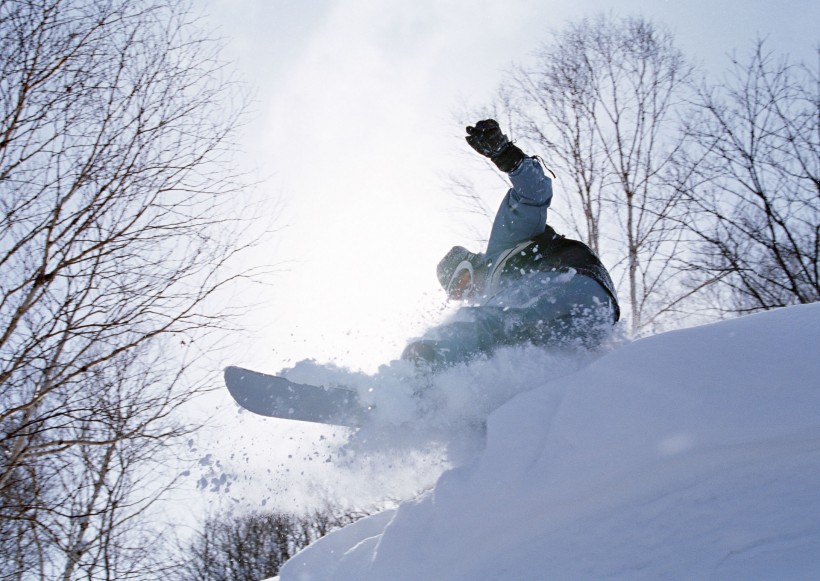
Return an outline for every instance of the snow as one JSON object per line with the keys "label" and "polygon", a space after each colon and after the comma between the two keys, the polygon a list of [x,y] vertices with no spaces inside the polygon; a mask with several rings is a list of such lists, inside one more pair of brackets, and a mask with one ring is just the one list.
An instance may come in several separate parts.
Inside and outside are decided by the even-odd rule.
{"label": "snow", "polygon": [[[452,408],[469,401],[470,385],[481,385],[482,402],[466,410],[468,426],[487,413],[486,441],[460,464],[443,472],[431,489],[417,498],[331,533],[296,555],[281,569],[281,581],[419,579],[820,579],[820,303],[786,308],[706,326],[672,332],[622,345],[596,360],[540,359],[540,365],[564,361],[563,369],[510,369],[511,354],[452,371],[442,382],[451,382],[456,393],[439,404],[438,420],[452,419]],[[487,395],[495,387],[500,396]]]}

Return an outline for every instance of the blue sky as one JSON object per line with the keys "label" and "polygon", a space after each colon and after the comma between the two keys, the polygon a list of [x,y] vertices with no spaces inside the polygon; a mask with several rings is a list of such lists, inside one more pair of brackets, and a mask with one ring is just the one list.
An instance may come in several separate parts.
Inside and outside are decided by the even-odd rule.
{"label": "blue sky", "polygon": [[228,40],[225,57],[234,62],[256,95],[253,117],[243,133],[244,156],[265,178],[261,186],[282,229],[251,261],[263,265],[287,263],[272,285],[258,292],[260,304],[247,318],[249,333],[236,337],[243,348],[224,364],[240,364],[271,372],[307,357],[370,370],[398,355],[406,339],[439,317],[445,304],[434,275],[436,262],[455,243],[481,250],[472,233],[486,224],[453,211],[458,205],[446,188],[447,176],[475,170],[478,187],[501,198],[505,187],[499,177],[483,170],[463,140],[457,112],[489,101],[510,64],[523,61],[566,21],[607,11],[618,16],[640,14],[670,28],[681,50],[714,72],[725,69],[729,52],[747,53],[757,35],[766,38],[770,49],[814,63],[820,40],[816,28],[820,13],[817,1],[620,1],[580,0],[575,2],[454,0],[207,0],[209,19]]}

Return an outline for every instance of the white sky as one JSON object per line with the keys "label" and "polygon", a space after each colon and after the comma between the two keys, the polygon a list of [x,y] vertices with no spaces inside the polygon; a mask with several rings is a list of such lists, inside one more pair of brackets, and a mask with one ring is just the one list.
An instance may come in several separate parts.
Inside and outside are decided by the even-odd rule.
{"label": "white sky", "polygon": [[[447,175],[480,166],[464,141],[454,112],[488,102],[511,62],[523,60],[566,21],[608,10],[619,16],[639,13],[671,28],[683,52],[717,70],[726,67],[725,55],[733,50],[745,55],[757,34],[767,37],[769,48],[813,62],[819,41],[820,3],[812,0],[781,2],[754,0],[656,0],[652,2],[585,0],[571,2],[520,0],[207,0],[212,21],[229,40],[226,57],[235,62],[256,93],[256,110],[243,141],[248,160],[269,178],[262,184],[283,229],[247,266],[283,264],[271,287],[262,287],[255,298],[264,305],[250,313],[247,322],[254,334],[236,337],[241,349],[224,362],[273,372],[307,357],[367,370],[398,356],[405,341],[439,313],[445,301],[434,276],[437,261],[454,243],[480,250],[446,188]],[[495,176],[477,171],[477,178],[500,199],[505,189]]]}

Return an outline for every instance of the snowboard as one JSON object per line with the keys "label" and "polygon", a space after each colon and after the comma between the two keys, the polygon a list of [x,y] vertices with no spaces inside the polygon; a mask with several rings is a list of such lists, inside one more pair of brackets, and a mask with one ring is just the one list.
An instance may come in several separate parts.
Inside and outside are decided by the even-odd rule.
{"label": "snowboard", "polygon": [[234,400],[243,408],[256,414],[270,417],[350,427],[359,427],[367,420],[370,409],[361,405],[355,391],[341,387],[324,387],[294,383],[283,377],[266,374],[232,366],[224,370],[225,383]]}

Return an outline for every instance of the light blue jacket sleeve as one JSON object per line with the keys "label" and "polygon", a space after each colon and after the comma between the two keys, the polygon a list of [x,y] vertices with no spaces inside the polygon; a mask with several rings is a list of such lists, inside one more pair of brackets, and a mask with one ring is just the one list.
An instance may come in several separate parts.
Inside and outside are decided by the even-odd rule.
{"label": "light blue jacket sleeve", "polygon": [[552,199],[552,179],[546,175],[540,162],[534,157],[524,158],[519,167],[509,174],[512,186],[505,196],[498,210],[492,228],[485,257],[490,264],[505,250],[542,233],[546,225],[547,211]]}

